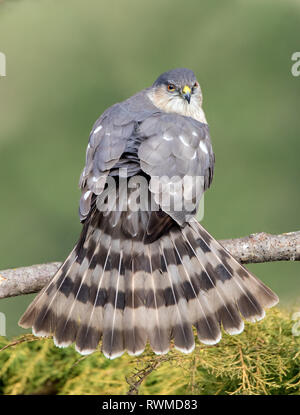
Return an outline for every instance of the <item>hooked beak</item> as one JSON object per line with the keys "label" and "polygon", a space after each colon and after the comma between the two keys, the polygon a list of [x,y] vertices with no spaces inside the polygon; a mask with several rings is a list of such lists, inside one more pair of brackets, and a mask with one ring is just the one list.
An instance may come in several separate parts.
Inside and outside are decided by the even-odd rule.
{"label": "hooked beak", "polygon": [[190,104],[191,98],[191,88],[188,86],[186,84],[182,90],[182,95],[185,100]]}

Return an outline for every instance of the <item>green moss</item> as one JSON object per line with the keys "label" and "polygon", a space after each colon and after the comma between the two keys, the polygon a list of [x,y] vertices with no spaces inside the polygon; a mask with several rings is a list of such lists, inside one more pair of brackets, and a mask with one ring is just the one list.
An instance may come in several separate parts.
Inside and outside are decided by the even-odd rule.
{"label": "green moss", "polygon": [[59,349],[53,345],[52,339],[37,339],[31,335],[20,337],[10,343],[4,338],[0,338],[0,394],[101,394],[105,395],[130,393],[151,394],[299,394],[300,386],[300,338],[292,335],[293,322],[287,310],[275,310],[269,311],[264,320],[256,324],[246,324],[245,331],[240,335],[232,337],[225,334],[219,345],[208,347],[197,343],[195,350],[191,355],[185,355],[173,349],[167,356],[155,356],[148,347],[144,354],[138,358],[132,358],[126,354],[111,362],[98,352],[82,358],[73,348]]}

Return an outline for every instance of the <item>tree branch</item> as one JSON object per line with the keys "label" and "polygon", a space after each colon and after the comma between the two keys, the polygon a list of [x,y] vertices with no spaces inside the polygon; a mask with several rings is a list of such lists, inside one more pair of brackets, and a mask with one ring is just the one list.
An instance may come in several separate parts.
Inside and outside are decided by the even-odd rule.
{"label": "tree branch", "polygon": [[262,232],[261,233],[251,234],[250,236],[234,239],[221,240],[220,243],[241,263],[259,263],[281,261],[300,261],[300,231],[294,232],[286,233],[279,235],[273,235]]}
{"label": "tree branch", "polygon": [[[277,235],[273,235],[265,233],[257,233],[246,237],[234,239],[222,240],[220,242],[240,263],[257,263],[279,261],[300,261],[300,231]],[[50,263],[0,271],[0,299],[24,294],[35,293],[42,289],[51,279],[62,263],[58,262]]]}

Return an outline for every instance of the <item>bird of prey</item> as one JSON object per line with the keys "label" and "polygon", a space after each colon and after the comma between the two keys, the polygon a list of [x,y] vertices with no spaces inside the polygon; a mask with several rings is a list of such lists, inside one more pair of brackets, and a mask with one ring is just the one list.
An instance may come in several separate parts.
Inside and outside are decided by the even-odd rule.
{"label": "bird of prey", "polygon": [[232,335],[243,332],[244,320],[255,322],[266,316],[264,309],[274,306],[279,298],[265,285],[231,256],[195,219],[201,197],[212,181],[215,161],[208,126],[202,106],[202,91],[193,71],[181,68],[163,73],[152,85],[124,101],[109,108],[101,115],[92,128],[86,154],[86,163],[80,178],[81,196],[79,211],[83,227],[78,242],[48,285],[39,293],[21,318],[19,324],[25,328],[31,328],[36,336],[52,336],[57,347],[65,347],[75,343],[76,350],[82,354],[93,353],[101,341],[102,353],[110,359],[120,356],[126,351],[131,355],[141,355],[148,341],[155,354],[167,353],[173,340],[174,347],[187,354],[195,348],[194,326],[200,342],[211,346],[220,341],[222,330]]}

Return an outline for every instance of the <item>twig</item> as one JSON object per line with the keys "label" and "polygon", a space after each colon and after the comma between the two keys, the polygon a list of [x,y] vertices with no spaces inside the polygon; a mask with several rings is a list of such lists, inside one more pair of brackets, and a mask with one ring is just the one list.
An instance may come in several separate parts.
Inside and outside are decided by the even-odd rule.
{"label": "twig", "polygon": [[[300,231],[277,235],[273,235],[265,233],[257,233],[246,237],[234,239],[222,240],[220,242],[240,263],[257,263],[279,261],[300,261]],[[24,294],[35,293],[42,289],[51,279],[60,266],[60,262],[50,263],[0,271],[0,299]]]}
{"label": "twig", "polygon": [[151,361],[147,362],[146,366],[139,370],[135,369],[137,370],[129,377],[125,377],[126,382],[127,382],[130,387],[127,393],[127,395],[138,395],[139,393],[139,389],[143,381],[156,369],[163,363],[166,361],[170,360],[173,358],[163,356],[165,357],[160,357],[152,359]]}
{"label": "twig", "polygon": [[6,349],[14,346],[24,342],[31,342],[40,340],[41,339],[37,337],[33,337],[30,333],[30,335],[25,335],[17,340],[6,345],[0,349],[0,352],[4,351]]}

